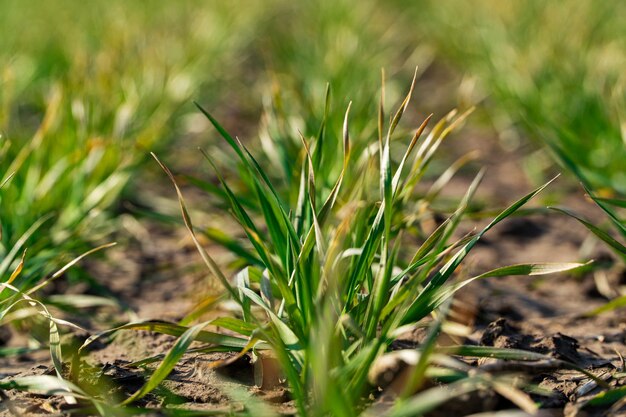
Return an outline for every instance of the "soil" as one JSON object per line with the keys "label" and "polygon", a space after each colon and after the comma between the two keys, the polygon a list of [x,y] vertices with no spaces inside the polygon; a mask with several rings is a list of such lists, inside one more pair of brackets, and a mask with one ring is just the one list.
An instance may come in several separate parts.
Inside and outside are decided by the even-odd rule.
{"label": "soil", "polygon": [[[626,354],[626,312],[622,311],[587,317],[581,314],[607,303],[607,295],[600,279],[603,275],[617,286],[623,278],[603,245],[589,245],[589,233],[573,220],[553,213],[540,212],[527,217],[512,218],[492,230],[476,248],[460,271],[461,275],[473,275],[495,267],[522,262],[543,262],[576,261],[592,257],[606,266],[601,277],[586,272],[579,276],[509,277],[477,281],[459,293],[455,302],[456,320],[470,327],[469,335],[453,341],[467,344],[524,349],[545,354],[554,360],[527,362],[464,358],[478,372],[512,372],[552,394],[546,395],[531,394],[542,405],[540,416],[587,416],[626,415],[618,409],[584,407],[585,401],[600,390],[589,378],[577,371],[558,366],[557,360],[567,361],[587,370],[614,387],[625,383],[622,354]],[[106,278],[104,283],[134,314],[107,312],[107,320],[114,316],[119,322],[138,319],[181,320],[201,299],[220,291],[199,261],[195,248],[182,227],[169,227],[147,220],[137,222],[129,218],[121,245],[109,251],[107,262],[92,262],[88,267],[94,275]],[[243,392],[258,396],[285,414],[295,413],[288,391],[282,386],[255,386],[255,367],[247,356],[234,360],[233,355],[225,353],[187,354],[159,389],[144,398],[138,405],[155,408],[166,402],[172,407],[225,413],[237,406],[229,399]],[[97,378],[107,382],[107,398],[122,398],[131,394],[145,382],[143,369],[130,366],[131,362],[167,352],[175,338],[148,332],[126,331],[109,341],[95,344],[84,360],[102,369]],[[489,168],[477,198],[499,207],[528,192],[533,187],[524,174],[520,152],[503,149],[492,133],[469,129],[470,140],[458,140],[443,151],[452,157],[472,148],[479,148],[482,153],[480,164]],[[29,416],[68,414],[73,407],[57,396],[47,397],[10,390],[3,393],[0,416],[22,415]],[[484,390],[448,403],[431,414],[435,416],[458,416],[517,408],[498,393]],[[46,350],[0,359],[0,377],[53,374]],[[563,204],[596,219],[602,218],[571,181],[562,178],[555,188],[564,190]],[[2,329],[0,346],[23,346],[26,340],[19,332]],[[445,191],[451,195],[460,197],[473,177],[462,174]],[[95,315],[80,322],[93,330],[104,325]],[[226,265],[230,259],[223,250],[211,247],[212,255]],[[66,336],[66,343],[79,343],[89,335],[76,332]],[[420,342],[420,334],[396,345],[405,348]],[[213,363],[230,359],[235,361],[215,370]],[[467,231],[485,221],[476,220],[475,224],[466,224]],[[509,413],[492,415],[527,415]]]}

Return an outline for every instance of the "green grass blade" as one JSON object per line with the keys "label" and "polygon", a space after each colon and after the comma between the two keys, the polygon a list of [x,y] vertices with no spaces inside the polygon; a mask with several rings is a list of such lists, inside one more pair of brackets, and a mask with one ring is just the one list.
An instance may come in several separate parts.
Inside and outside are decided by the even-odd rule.
{"label": "green grass blade", "polygon": [[583,405],[586,407],[588,406],[595,407],[608,406],[615,403],[626,396],[626,386],[622,386],[617,388],[611,389],[600,393],[596,395]]}
{"label": "green grass blade", "polygon": [[546,361],[551,362],[556,365],[563,368],[575,370],[594,380],[602,387],[609,387],[606,382],[587,370],[573,363],[555,358],[546,354],[518,349],[500,348],[489,346],[462,345],[460,346],[442,347],[437,350],[440,353],[463,356],[489,358],[494,358],[502,360],[533,361]]}
{"label": "green grass blade", "polygon": [[274,325],[284,344],[291,350],[300,350],[300,340],[296,335],[265,303],[255,292],[247,288],[243,288],[242,290],[246,296],[252,300],[256,304],[263,308],[267,313],[271,321]]}
{"label": "green grass blade", "polygon": [[52,276],[41,283],[29,289],[26,293],[30,295],[39,290],[47,285],[52,281],[60,277],[68,270],[75,265],[80,261],[86,257],[98,251],[112,247],[116,245],[116,242],[110,242],[112,243],[105,244],[92,249],[80,255],[72,260],[66,264],[52,275]]}
{"label": "green grass blade", "polygon": [[261,185],[256,175],[257,173],[270,191],[273,198],[266,198],[276,213],[280,213],[281,226],[286,228],[289,232],[289,236],[297,245],[298,241],[295,231],[292,226],[288,216],[285,212],[283,206],[277,193],[271,182],[259,164],[245,146],[231,137],[225,129],[220,125],[218,121],[197,103],[194,103],[198,108],[210,121],[220,134],[235,151],[247,169],[253,177],[255,183],[260,191]]}
{"label": "green grass blade", "polygon": [[588,263],[530,263],[528,264],[519,264],[497,268],[470,279],[471,280],[492,277],[498,277],[518,275],[528,276],[532,276],[550,274],[569,271],[580,268],[590,264]]}
{"label": "green grass blade", "polygon": [[245,157],[241,149],[238,145],[236,141],[230,135],[219,123],[215,118],[198,103],[194,101],[194,105],[198,108],[211,123],[218,132],[228,143],[235,151],[242,161],[242,162],[246,163]]}
{"label": "green grass blade", "polygon": [[238,293],[233,289],[228,280],[221,271],[219,267],[198,240],[190,217],[181,191],[172,173],[157,157],[154,153],[151,153],[152,156],[167,175],[175,188],[182,216],[186,227],[194,243],[204,262],[212,273],[220,282],[233,298],[234,300],[238,300]]}
{"label": "green grass blade", "polygon": [[330,213],[336,202],[339,192],[341,188],[346,171],[347,171],[350,157],[350,146],[349,123],[349,116],[352,103],[351,101],[348,105],[344,118],[343,131],[342,135],[343,137],[343,163],[341,171],[338,178],[335,183],[322,207],[317,214],[317,219],[320,225],[324,224],[326,219]]}
{"label": "green grass blade", "polygon": [[234,254],[245,260],[249,264],[259,266],[263,265],[262,261],[249,250],[241,245],[238,240],[218,229],[214,228],[207,228],[201,231],[206,236],[214,242],[229,250]]}
{"label": "green grass blade", "polygon": [[[611,221],[615,226],[622,236],[626,238],[626,226],[623,221],[619,219],[617,215],[609,206],[604,200],[595,197],[589,188],[585,187],[585,190],[587,193],[594,201],[607,215]],[[623,203],[626,205],[626,202],[621,201]],[[620,200],[610,200],[613,201],[618,201]]]}
{"label": "green grass blade", "polygon": [[276,271],[272,269],[274,264],[271,260],[270,251],[265,245],[257,228],[248,214],[241,204],[233,191],[228,186],[214,162],[206,152],[202,151],[204,156],[213,168],[215,173],[227,194],[233,214],[236,220],[240,222],[249,239],[263,263],[266,267],[276,272]]}
{"label": "green grass blade", "polygon": [[[448,401],[452,400],[464,394],[480,389],[483,385],[483,380],[477,376],[473,378],[468,378],[459,382],[442,387],[440,386],[428,389],[416,395],[405,401],[399,402],[389,411],[382,414],[383,417],[411,417],[420,416],[425,414]],[[379,416],[381,413],[374,412],[364,414],[369,417]]]}
{"label": "green grass blade", "polygon": [[0,347],[0,358],[4,358],[26,354],[41,350],[39,348],[21,347]]}
{"label": "green grass blade", "polygon": [[305,172],[306,168],[306,164],[303,164],[300,171],[300,176],[298,196],[296,206],[294,222],[294,227],[297,234],[301,235],[305,226],[305,219],[309,211],[309,206],[306,202],[306,195],[308,194],[306,176]]}
{"label": "green grass blade", "polygon": [[203,300],[192,307],[189,313],[186,314],[184,318],[180,320],[179,325],[183,326],[187,326],[192,323],[197,319],[201,317],[205,314],[213,309],[222,301],[227,298],[227,294],[221,294],[219,295],[206,297]]}
{"label": "green grass blade", "polygon": [[626,208],[626,200],[621,199],[607,198],[603,198],[595,196],[590,196],[593,200],[597,202],[606,204],[621,208]]}
{"label": "green grass blade", "polygon": [[27,376],[7,378],[0,381],[0,388],[5,390],[14,389],[25,391],[47,396],[58,395],[65,395],[70,394],[75,397],[89,399],[88,395],[76,385],[66,380],[49,375],[38,375],[34,376]]}
{"label": "green grass blade", "polygon": [[4,178],[0,184],[0,189],[2,189],[10,180],[15,175],[15,171],[12,172]]}
{"label": "green grass blade", "polygon": [[[241,148],[243,148],[250,162],[251,161],[255,171],[259,174],[267,187],[270,191],[269,198],[263,192],[263,196],[271,206],[277,219],[280,223],[280,226],[285,228],[289,234],[288,237],[296,244],[298,244],[298,238],[280,199],[276,190],[260,165],[249,151],[244,145],[240,143]],[[261,192],[261,184],[257,181],[256,182],[259,192]]]}
{"label": "green grass blade", "polygon": [[170,373],[188,349],[191,344],[198,336],[201,331],[209,323],[205,322],[191,327],[184,332],[166,355],[162,362],[153,373],[145,384],[138,390],[123,402],[121,405],[129,404],[145,396],[157,387]]}
{"label": "green grass blade", "polygon": [[563,208],[555,207],[548,207],[551,209],[559,212],[569,216],[575,219],[583,225],[595,235],[610,246],[612,248],[621,256],[626,256],[626,246],[625,246],[616,240],[607,233],[601,229],[591,223],[580,216],[569,210]]}
{"label": "green grass blade", "polygon": [[327,122],[329,116],[330,110],[330,100],[331,90],[330,83],[327,83],[326,86],[324,103],[324,113],[322,119],[322,121],[317,137],[316,145],[313,154],[313,166],[315,171],[320,171],[323,155],[325,138]]}
{"label": "green grass blade", "polygon": [[243,404],[244,409],[240,415],[255,417],[276,417],[280,415],[268,404],[249,392],[247,389],[226,385],[222,388],[229,397],[237,403]]}
{"label": "green grass blade", "polygon": [[246,336],[250,336],[257,326],[248,322],[232,317],[220,317],[220,318],[213,320],[209,323],[210,325],[223,328],[240,334]]}
{"label": "green grass blade", "polygon": [[21,250],[29,239],[44,223],[52,218],[52,214],[50,214],[40,218],[28,228],[28,229],[14,244],[9,252],[5,257],[0,264],[0,278],[4,275],[14,260],[16,256]]}
{"label": "green grass blade", "polygon": [[386,142],[389,143],[391,136],[395,130],[405,111],[411,99],[416,83],[418,73],[418,69],[416,66],[410,88],[406,96],[392,119],[388,130]]}
{"label": "green grass blade", "polygon": [[407,311],[402,321],[403,324],[416,321],[424,317],[430,310],[425,307],[433,293],[438,288],[444,284],[484,234],[500,222],[512,214],[522,206],[548,186],[554,179],[521,198],[503,211],[465,245],[433,276],[424,289],[416,298]]}
{"label": "green grass blade", "polygon": [[446,311],[438,316],[434,323],[431,324],[426,339],[421,344],[421,349],[418,361],[411,373],[402,392],[401,397],[405,399],[417,391],[422,385],[428,368],[430,363],[430,356],[435,352],[437,338],[440,334],[444,319],[447,313]]}
{"label": "green grass blade", "polygon": [[621,308],[626,306],[626,295],[622,295],[597,308],[583,314],[583,316],[588,317],[599,315],[608,312]]}
{"label": "green grass blade", "polygon": [[416,145],[422,134],[433,116],[431,113],[422,123],[415,133],[399,165],[393,178],[392,185],[394,196],[398,193],[398,189],[403,169],[409,156]]}
{"label": "green grass blade", "polygon": [[[181,325],[160,321],[141,321],[126,324],[115,328],[94,334],[87,339],[80,348],[79,352],[85,349],[95,341],[123,330],[139,330],[148,331],[165,334],[177,337],[182,336],[189,328]],[[235,351],[245,348],[247,344],[247,339],[235,337],[207,331],[200,331],[196,336],[196,340],[200,342],[215,344],[231,348]]]}

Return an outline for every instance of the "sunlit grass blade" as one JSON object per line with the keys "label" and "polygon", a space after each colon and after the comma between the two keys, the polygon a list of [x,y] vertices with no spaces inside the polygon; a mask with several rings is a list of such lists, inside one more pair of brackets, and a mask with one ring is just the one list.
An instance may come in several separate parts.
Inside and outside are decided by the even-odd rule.
{"label": "sunlit grass blade", "polygon": [[187,326],[194,321],[213,309],[221,302],[226,299],[225,293],[220,295],[209,297],[207,297],[193,307],[178,324],[182,326]]}
{"label": "sunlit grass blade", "polygon": [[48,285],[50,282],[62,276],[65,272],[71,268],[83,259],[88,256],[99,251],[115,246],[118,243],[112,242],[97,247],[90,250],[78,256],[66,264],[52,275],[51,277],[45,280],[41,283],[29,289],[26,293],[28,294],[32,294]]}
{"label": "sunlit grass blade", "polygon": [[[440,387],[435,387],[425,390],[402,403],[402,407],[394,407],[389,411],[382,413],[382,417],[411,417],[423,415],[446,402],[459,397],[465,394],[482,388],[484,382],[482,378],[478,377],[474,377],[465,379],[456,383]],[[381,414],[374,409],[371,413],[366,412],[366,416],[371,417]]]}
{"label": "sunlit grass blade", "polygon": [[535,415],[540,405],[530,397],[530,395],[518,388],[515,384],[508,381],[504,382],[494,381],[492,385],[494,391],[514,404],[522,410],[530,415]]}
{"label": "sunlit grass blade", "polygon": [[283,341],[290,349],[295,350],[301,349],[299,339],[294,333],[265,303],[256,293],[246,288],[243,289],[244,294],[252,300],[256,304],[261,307],[266,311],[272,322],[275,326]]}
{"label": "sunlit grass blade", "polygon": [[350,158],[350,146],[349,123],[349,116],[352,103],[350,101],[345,114],[342,134],[343,144],[343,163],[341,171],[338,178],[335,183],[322,207],[317,214],[318,219],[317,219],[320,224],[324,224],[327,217],[335,204],[347,170]]}
{"label": "sunlit grass blade", "polygon": [[479,153],[477,151],[473,152],[470,152],[462,156],[455,161],[445,170],[443,174],[438,177],[429,190],[426,195],[425,200],[432,202],[445,188],[457,172],[468,163],[477,159]]}
{"label": "sunlit grass blade", "polygon": [[504,210],[466,244],[434,275],[426,285],[424,289],[415,299],[415,300],[408,309],[402,321],[404,323],[416,321],[422,318],[427,314],[429,310],[423,303],[428,304],[427,300],[437,288],[443,285],[453,273],[469,252],[477,243],[484,234],[500,222],[509,216],[548,186],[553,180],[536,189],[523,197]]}
{"label": "sunlit grass blade", "polygon": [[24,246],[28,240],[44,223],[52,218],[52,215],[47,215],[39,219],[18,239],[9,252],[5,257],[0,264],[0,277],[4,275],[19,252]]}
{"label": "sunlit grass blade", "polygon": [[[15,279],[19,276],[23,269],[25,256],[26,256],[26,249],[23,253],[21,258],[18,264],[13,271],[6,282],[8,284],[12,284]],[[3,287],[0,291],[1,294],[4,289]]]}
{"label": "sunlit grass blade", "polygon": [[256,325],[250,323],[236,318],[230,317],[220,317],[220,318],[213,320],[208,324],[219,327],[227,329],[235,332],[245,336],[250,336],[257,327]]}
{"label": "sunlit grass blade", "polygon": [[597,382],[601,387],[608,387],[608,383],[589,371],[574,363],[564,360],[558,359],[546,354],[518,349],[500,348],[489,346],[480,346],[464,345],[460,346],[441,347],[436,350],[440,353],[472,357],[494,358],[504,360],[531,361],[546,361],[551,363],[558,367],[575,370]]}
{"label": "sunlit grass blade", "polygon": [[587,266],[590,262],[586,263],[545,263],[521,264],[513,265],[497,268],[474,277],[468,278],[448,286],[441,287],[432,294],[429,304],[429,308],[435,309],[460,289],[473,282],[480,279],[501,277],[508,276],[535,276],[566,272],[571,271]]}
{"label": "sunlit grass blade", "polygon": [[430,120],[431,120],[433,116],[431,113],[422,123],[415,133],[397,169],[392,182],[392,187],[394,191],[394,195],[397,193],[404,166],[407,160],[418,141],[421,137]]}
{"label": "sunlit grass blade", "polygon": [[416,66],[409,90],[406,96],[393,117],[390,122],[388,131],[386,141],[387,142],[385,146],[389,144],[390,138],[394,132],[408,105],[411,99],[416,84],[418,73],[418,69]]}
{"label": "sunlit grass blade", "polygon": [[[172,323],[157,321],[141,321],[139,322],[129,323],[112,329],[97,333],[91,336],[84,342],[79,351],[86,349],[96,340],[106,337],[123,330],[142,330],[165,334],[177,337],[181,336],[190,328]],[[196,340],[200,342],[209,343],[228,347],[235,351],[242,349],[246,346],[248,340],[240,338],[202,330],[196,336]]]}
{"label": "sunlit grass blade", "polygon": [[[235,151],[254,179],[257,189],[257,195],[267,200],[275,214],[280,222],[281,227],[285,227],[289,233],[289,237],[297,244],[297,238],[292,226],[274,187],[262,168],[245,146],[239,141],[232,138],[224,128],[220,125],[218,121],[197,103],[195,103],[196,107],[205,115],[220,134]],[[261,182],[267,186],[270,192],[267,196],[261,190]],[[257,174],[262,180],[257,179]]]}
{"label": "sunlit grass blade", "polygon": [[68,308],[77,309],[100,307],[110,307],[118,309],[122,308],[121,304],[116,300],[110,298],[85,294],[58,294],[49,296],[44,299],[45,304],[55,306],[64,310]]}
{"label": "sunlit grass blade", "polygon": [[[61,340],[59,330],[57,324],[69,326],[81,331],[85,331],[82,328],[68,321],[56,318],[51,315],[46,305],[24,293],[17,288],[7,283],[0,283],[3,289],[6,288],[14,292],[17,300],[8,305],[3,307],[0,311],[0,323],[2,323],[8,312],[25,303],[33,307],[37,307],[38,313],[47,319],[49,326],[49,348],[51,360],[58,379],[63,380],[63,357],[61,345]],[[76,399],[69,394],[64,397],[69,404],[76,404]]]}
{"label": "sunlit grass blade", "polygon": [[40,375],[36,376],[28,376],[16,377],[0,380],[0,388],[5,389],[14,389],[32,392],[41,395],[49,396],[54,395],[65,395],[70,394],[75,397],[80,398],[89,398],[87,394],[76,385],[63,379],[48,375]]}
{"label": "sunlit grass blade", "polygon": [[10,180],[15,174],[15,171],[14,171],[10,173],[9,173],[2,181],[0,184],[0,189],[2,189]]}

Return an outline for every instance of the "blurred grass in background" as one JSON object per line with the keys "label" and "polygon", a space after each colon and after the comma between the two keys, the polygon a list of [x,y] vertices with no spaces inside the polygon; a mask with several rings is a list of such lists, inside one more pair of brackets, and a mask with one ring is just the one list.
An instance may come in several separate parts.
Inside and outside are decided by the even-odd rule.
{"label": "blurred grass in background", "polygon": [[4,35],[0,38],[0,172],[14,175],[1,193],[2,237],[0,255],[3,259],[2,275],[6,273],[10,264],[16,262],[24,247],[29,247],[23,280],[27,283],[41,278],[68,260],[99,242],[112,230],[107,211],[114,206],[150,150],[163,149],[177,134],[177,117],[192,94],[203,88],[214,90],[234,76],[240,49],[246,44],[247,15],[226,3],[182,2],[156,2],[94,1],[87,4],[75,1],[44,2],[34,1],[5,1],[0,6],[0,26]]}
{"label": "blurred grass in background", "polygon": [[[520,133],[548,146],[559,163],[572,172],[588,187],[608,196],[626,195],[626,83],[626,24],[623,18],[626,8],[624,2],[583,0],[555,2],[536,1],[508,2],[485,0],[470,2],[452,0],[443,2],[427,2],[424,7],[407,8],[419,22],[415,26],[437,44],[438,56],[477,79],[483,93],[488,95],[487,105],[504,139],[518,141]],[[396,2],[400,8],[403,2]]]}
{"label": "blurred grass in background", "polygon": [[[376,1],[366,0],[356,3],[352,0],[308,2],[291,2],[279,0],[258,21],[256,37],[251,46],[249,61],[261,65],[253,70],[258,75],[251,100],[262,100],[263,112],[260,118],[259,130],[262,162],[272,167],[268,172],[271,178],[284,182],[300,176],[297,160],[301,158],[301,133],[307,140],[322,137],[323,151],[319,154],[318,177],[322,182],[319,186],[330,192],[334,182],[324,180],[338,175],[342,165],[342,155],[336,151],[342,143],[341,133],[345,108],[351,102],[351,126],[362,133],[353,139],[353,153],[360,154],[371,144],[365,138],[377,130],[376,114],[378,103],[371,99],[379,94],[382,68],[386,69],[386,98],[391,102],[397,101],[403,94],[401,88],[409,82],[417,64],[421,73],[429,67],[433,54],[428,44],[412,42],[414,35],[397,29],[410,26],[400,12]],[[209,145],[210,153],[223,159],[232,157],[223,151],[221,142],[211,141]],[[297,186],[285,199],[295,205],[298,194]],[[213,109],[201,102],[203,106],[219,116],[220,108]],[[240,166],[234,177],[245,178]],[[251,137],[241,137],[243,141],[256,140],[254,131]],[[224,166],[237,167],[239,162],[233,160]],[[419,118],[412,115],[409,123],[416,124]],[[238,125],[233,131],[237,136],[243,130]]]}
{"label": "blurred grass in background", "polygon": [[[391,29],[398,16],[374,1],[365,1],[357,9],[351,0],[295,4],[283,1],[245,3],[247,7],[218,1],[144,2],[96,1],[86,4],[68,0],[51,3],[9,0],[1,4],[0,22],[4,35],[0,40],[0,129],[2,140],[0,167],[6,176],[15,174],[0,196],[3,233],[0,252],[6,261],[5,274],[26,246],[30,248],[23,279],[42,276],[55,269],[63,259],[68,260],[102,240],[112,230],[108,212],[116,205],[149,152],[180,146],[187,132],[183,115],[195,111],[189,100],[194,97],[207,106],[216,106],[218,115],[243,108],[258,108],[264,94],[267,112],[291,122],[287,128],[263,118],[288,160],[299,146],[298,127],[308,136],[320,128],[313,123],[324,111],[324,87],[329,81],[341,107],[348,103],[347,91],[357,91],[360,99],[376,94],[380,81],[378,70],[385,66],[392,75],[403,69],[406,83],[412,71],[403,64],[416,52],[406,37]],[[367,115],[377,106],[363,99],[353,111],[355,126],[374,125]],[[325,166],[334,166],[336,155],[328,153]],[[327,120],[330,127],[341,127],[341,118]],[[393,84],[388,85],[392,100],[398,96]],[[426,67],[431,55],[419,54]],[[336,137],[329,137],[330,145],[338,143]]]}
{"label": "blurred grass in background", "polygon": [[[0,6],[0,172],[8,181],[0,191],[0,280],[27,290],[69,260],[111,238],[122,199],[133,199],[145,183],[141,177],[149,151],[155,151],[173,166],[189,164],[182,171],[194,175],[200,164],[177,161],[180,149],[188,146],[193,135],[207,135],[202,142],[226,179],[236,192],[238,201],[257,217],[269,214],[265,201],[286,202],[284,217],[299,216],[286,208],[302,207],[307,186],[311,208],[302,209],[307,227],[294,218],[298,232],[315,229],[314,200],[326,201],[340,175],[348,193],[339,195],[338,206],[357,200],[349,195],[374,190],[379,179],[366,176],[376,164],[387,165],[381,182],[390,181],[391,166],[397,166],[406,147],[395,145],[412,137],[407,130],[416,126],[415,109],[429,108],[434,99],[446,103],[447,110],[455,106],[457,91],[437,90],[450,74],[438,73],[438,62],[447,61],[455,79],[476,80],[476,97],[484,99],[505,146],[518,145],[528,137],[551,150],[557,160],[600,196],[613,197],[626,194],[624,127],[625,106],[624,73],[626,25],[620,19],[626,6],[617,1],[505,2],[490,0],[471,2],[345,0],[298,2],[283,0],[237,2],[215,1],[59,1],[3,0]],[[222,120],[236,136],[255,130],[249,125],[260,124],[259,140],[243,137],[241,142],[262,148],[252,149],[273,192],[259,195],[260,202],[249,201],[251,185],[256,187],[255,170],[225,152],[223,145],[190,103],[193,98]],[[434,79],[435,89],[422,93],[418,79],[414,106],[388,142],[375,141],[377,127],[385,124],[376,118],[381,68],[387,71],[386,103],[397,102],[416,65],[424,78]],[[356,311],[374,337],[394,262],[387,263],[383,289],[375,290],[371,265],[359,264],[352,276],[384,296],[372,302],[370,319]],[[387,220],[381,260],[388,255],[392,213],[373,197],[357,219],[357,235],[349,248],[361,246],[376,207]],[[350,151],[358,159],[347,169],[341,151],[344,110],[352,99]],[[281,261],[290,272],[297,254],[275,227],[268,231]],[[245,264],[260,264],[259,257],[234,234],[221,235]],[[398,212],[419,212],[398,195]],[[349,308],[359,310],[359,294],[350,288]],[[336,317],[321,315],[320,335]],[[352,390],[344,400],[360,402],[360,390]],[[303,158],[302,143],[311,144],[311,160]],[[28,247],[25,269],[19,274],[21,253]],[[328,385],[320,398],[336,396],[333,385]],[[308,184],[294,180],[305,177],[305,166],[312,167]],[[214,177],[204,185],[219,195]],[[310,238],[309,249],[327,246]],[[303,268],[302,276],[319,274],[315,269]],[[393,201],[388,183],[383,201]],[[436,305],[430,303],[422,312],[426,316]],[[407,196],[416,182],[408,179]],[[283,287],[283,297],[289,298],[289,285]],[[307,307],[316,303],[301,296]],[[431,275],[427,267],[419,281]],[[366,366],[359,371],[364,382]],[[157,199],[150,209],[159,210]],[[302,405],[308,401],[303,389]],[[292,274],[283,274],[287,284]],[[301,242],[301,234],[290,245]]]}
{"label": "blurred grass in background", "polygon": [[[557,160],[601,196],[611,197],[626,193],[624,129],[624,45],[626,29],[620,18],[625,6],[621,2],[568,1],[556,3],[533,1],[514,3],[485,0],[469,3],[458,0],[413,3],[401,0],[392,2],[343,0],[295,3],[282,0],[236,4],[220,1],[137,2],[111,1],[69,1],[47,2],[6,0],[0,7],[0,133],[0,173],[15,176],[4,186],[1,196],[3,275],[15,265],[25,246],[30,248],[23,280],[44,275],[102,240],[114,227],[110,216],[150,151],[181,148],[190,129],[182,116],[196,111],[189,103],[194,97],[224,121],[224,113],[265,107],[260,123],[264,162],[274,167],[267,171],[275,178],[294,178],[293,165],[300,148],[299,130],[307,139],[321,135],[320,117],[325,113],[326,82],[330,83],[332,102],[342,109],[352,100],[351,124],[356,131],[373,132],[378,123],[369,116],[377,105],[366,98],[377,95],[380,68],[388,72],[387,97],[390,103],[398,99],[398,85],[406,84],[415,65],[425,72],[434,59],[448,62],[457,74],[475,79],[504,141],[510,144],[530,136],[551,149]],[[336,153],[343,112],[329,111],[325,126],[327,145],[320,166],[320,178],[332,178],[342,161]],[[259,119],[234,116],[235,135]],[[217,158],[228,158],[212,134],[208,151]],[[360,153],[367,142],[354,138],[354,150]],[[422,100],[431,100],[438,92],[429,92]],[[453,107],[454,96],[442,98]],[[420,102],[419,81],[415,101]]]}

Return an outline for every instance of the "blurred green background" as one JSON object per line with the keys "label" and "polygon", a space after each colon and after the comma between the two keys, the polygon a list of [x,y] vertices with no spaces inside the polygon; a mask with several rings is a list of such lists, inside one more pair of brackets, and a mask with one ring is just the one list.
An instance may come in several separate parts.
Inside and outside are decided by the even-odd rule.
{"label": "blurred green background", "polygon": [[[142,172],[156,167],[148,161],[148,151],[157,151],[169,163],[190,171],[189,161],[176,154],[200,144],[219,158],[226,158],[205,122],[200,122],[192,99],[210,109],[234,134],[269,136],[282,144],[282,155],[267,155],[278,171],[285,168],[300,145],[299,130],[308,138],[316,135],[324,110],[326,83],[330,83],[332,106],[342,110],[353,100],[351,124],[356,132],[373,132],[376,127],[376,103],[370,99],[379,93],[381,67],[387,72],[387,100],[394,102],[418,65],[420,77],[416,92],[418,112],[435,112],[437,117],[453,107],[476,104],[485,116],[472,119],[497,131],[507,149],[520,148],[520,156],[546,151],[577,180],[604,197],[619,198],[626,194],[625,98],[624,73],[626,31],[624,2],[591,0],[503,2],[494,0],[403,1],[343,0],[304,2],[278,0],[237,2],[215,1],[61,1],[5,0],[0,4],[0,176],[13,176],[0,191],[0,217],[2,228],[0,276],[6,281],[25,248],[29,248],[22,286],[32,284],[74,257],[104,241],[116,227],[115,217],[122,199],[131,199],[146,186]],[[338,143],[343,111],[333,111],[328,121],[329,141]],[[531,167],[532,175],[541,177],[544,166]],[[341,155],[325,155],[331,168]]]}
{"label": "blurred green background", "polygon": [[[509,202],[561,171],[567,174],[550,188],[558,198],[585,195],[581,182],[613,223],[614,231],[626,238],[626,228],[618,210],[626,208],[626,22],[626,3],[616,0],[511,1],[489,0],[321,0],[317,1],[117,0],[1,0],[0,9],[0,283],[9,283],[30,294],[58,276],[52,274],[77,257],[124,234],[122,219],[142,215],[163,220],[160,231],[183,229],[170,182],[149,154],[153,151],[176,173],[200,233],[231,251],[238,286],[261,285],[282,276],[283,302],[294,287],[306,314],[300,318],[295,297],[275,315],[277,329],[297,330],[295,341],[310,341],[304,373],[293,367],[290,389],[304,411],[311,392],[319,396],[320,415],[343,403],[343,415],[355,415],[372,360],[387,347],[378,339],[379,323],[389,313],[395,326],[427,317],[444,299],[438,293],[478,237],[472,238],[436,275],[435,270],[455,246],[446,246],[465,212],[477,213],[461,196],[472,197],[478,183],[463,172],[461,192],[447,181],[473,157],[453,161],[474,147],[485,151],[480,163],[500,167],[514,159],[527,170],[495,171],[511,189],[501,191]],[[323,240],[335,232],[330,223],[318,234],[315,201],[327,201],[340,181],[344,185],[336,206],[349,213],[328,249],[337,260],[350,258],[349,283],[319,307],[310,295],[327,293],[323,270],[308,266],[325,257]],[[396,196],[390,173],[402,158],[413,131],[430,112],[442,123],[428,128],[409,172]],[[403,120],[383,148],[382,126],[394,125],[377,119],[380,94],[388,116],[404,96],[417,66],[417,85]],[[252,167],[232,139],[230,150],[193,102],[199,103],[249,148],[262,168]],[[75,266],[62,275],[88,287],[79,295],[101,293],[119,275],[94,277]],[[233,220],[224,212],[235,199],[255,219],[266,216],[265,229],[247,228],[251,241],[246,243],[237,221],[247,224],[246,213]],[[474,105],[477,109],[467,120],[469,135],[443,147],[442,156],[430,166],[431,157],[456,120],[461,123]],[[30,309],[5,316],[20,295],[0,290],[2,324],[44,311]],[[196,148],[206,149],[236,197],[226,194]],[[56,325],[45,324],[57,373],[63,371]],[[411,285],[400,288],[405,278],[393,268],[397,265],[425,263]],[[221,300],[219,296],[203,299],[182,322],[189,324]],[[602,230],[586,225],[626,261],[626,248]],[[261,329],[240,320],[228,329],[250,337]],[[291,365],[292,337],[276,340],[283,349],[282,365]],[[411,385],[417,386],[427,370],[421,355]],[[441,209],[429,205],[445,193],[456,201]],[[408,250],[418,242],[428,249],[408,263]],[[194,337],[180,337],[186,345],[162,363],[175,363]],[[343,141],[342,126],[350,102],[349,141]],[[272,190],[254,192],[260,171]],[[302,253],[311,254],[301,268],[297,245],[312,241]],[[337,336],[330,325],[346,319],[347,332]],[[293,239],[286,222],[273,221],[278,213],[296,224]],[[240,297],[244,319],[251,319],[250,301]],[[493,191],[481,208],[500,206]],[[350,313],[352,317],[335,315],[335,301]],[[303,142],[312,145],[310,164],[304,157]],[[90,305],[95,298],[76,298],[76,307]],[[282,265],[269,273],[258,267],[275,262]],[[272,284],[266,284],[263,297],[272,300]],[[436,226],[459,207],[446,227]],[[414,186],[425,176],[428,191]],[[194,185],[210,192],[199,199]],[[207,217],[220,227],[207,229]],[[435,346],[438,328],[428,342]],[[119,267],[110,257],[109,270]],[[626,303],[623,295],[612,306]],[[260,296],[246,287],[253,300]],[[65,292],[67,286],[47,290]]]}

